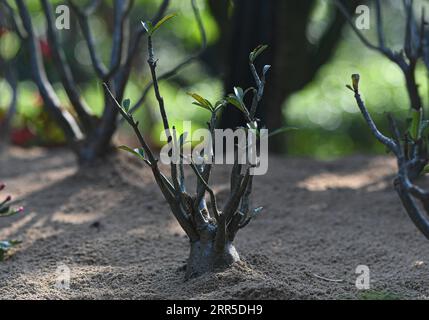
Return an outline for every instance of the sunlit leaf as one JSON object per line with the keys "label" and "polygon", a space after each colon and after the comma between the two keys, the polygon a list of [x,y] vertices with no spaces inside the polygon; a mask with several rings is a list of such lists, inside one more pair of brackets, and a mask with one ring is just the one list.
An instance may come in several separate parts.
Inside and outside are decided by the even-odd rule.
{"label": "sunlit leaf", "polygon": [[200,107],[205,109],[209,111],[212,111],[208,106],[200,104],[201,103],[196,102],[192,102],[192,104]]}
{"label": "sunlit leaf", "polygon": [[249,60],[253,63],[258,56],[269,47],[266,45],[260,45],[254,49],[250,54],[249,56]]}
{"label": "sunlit leaf", "polygon": [[118,147],[118,148],[124,151],[126,151],[130,153],[135,156],[136,156],[142,160],[147,161],[147,160],[145,157],[144,149],[140,148],[133,149],[127,146],[123,145],[122,145]]}
{"label": "sunlit leaf", "polygon": [[195,100],[197,101],[195,102],[193,102],[193,104],[201,107],[206,109],[210,111],[213,111],[214,109],[212,104],[206,99],[195,93],[186,93],[190,96]]}
{"label": "sunlit leaf", "polygon": [[159,28],[167,21],[176,16],[177,14],[173,13],[175,14],[170,14],[164,17],[159,21],[156,24],[153,28],[152,27],[151,34],[152,34]]}
{"label": "sunlit leaf", "polygon": [[146,21],[148,22],[141,21],[142,24],[147,33],[150,35],[153,33],[153,26],[151,22],[150,21]]}
{"label": "sunlit leaf", "polygon": [[244,96],[244,92],[242,88],[240,87],[234,87],[234,92],[236,96],[239,100],[239,101],[243,101]]}
{"label": "sunlit leaf", "polygon": [[247,123],[247,126],[249,129],[256,130],[258,129],[257,121],[253,121],[249,123]]}

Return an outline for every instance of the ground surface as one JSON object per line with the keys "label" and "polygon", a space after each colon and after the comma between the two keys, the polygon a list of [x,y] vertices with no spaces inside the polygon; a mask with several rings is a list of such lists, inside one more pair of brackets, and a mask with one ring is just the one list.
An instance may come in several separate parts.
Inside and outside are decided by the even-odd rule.
{"label": "ground surface", "polygon": [[[183,299],[270,299],[429,298],[429,244],[412,224],[402,209],[390,183],[395,165],[390,158],[357,156],[333,162],[319,162],[312,160],[271,158],[269,173],[256,179],[254,203],[265,207],[265,211],[238,235],[236,245],[244,261],[231,269],[184,282],[184,266],[188,252],[188,242],[169,212],[148,171],[132,159],[124,156],[90,170],[78,171],[71,154],[61,150],[52,151],[12,149],[0,159],[0,178],[8,184],[8,191],[27,208],[24,215],[0,220],[0,239],[15,238],[24,241],[5,262],[0,263],[0,298],[17,299],[27,298],[142,299],[174,298]],[[355,286],[357,265],[367,265],[370,269],[371,291],[358,291]],[[55,288],[59,263],[65,263],[71,270],[70,290]],[[225,169],[214,174],[215,189],[223,201],[228,188]]]}

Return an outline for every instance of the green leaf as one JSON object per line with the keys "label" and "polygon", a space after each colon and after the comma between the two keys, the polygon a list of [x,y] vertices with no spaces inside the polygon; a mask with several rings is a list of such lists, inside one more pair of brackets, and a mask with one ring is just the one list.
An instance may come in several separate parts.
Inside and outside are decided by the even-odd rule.
{"label": "green leaf", "polygon": [[247,123],[247,127],[250,129],[257,130],[258,128],[258,126],[257,121],[252,121],[254,122]]}
{"label": "green leaf", "polygon": [[131,103],[130,99],[125,99],[122,104],[122,105],[126,112],[130,111],[129,110],[130,105]]}
{"label": "green leaf", "polygon": [[346,87],[347,88],[353,92],[354,92],[353,88],[349,85],[347,84],[345,85]]}
{"label": "green leaf", "polygon": [[213,111],[214,109],[212,104],[206,99],[199,95],[195,93],[186,93],[190,96],[195,100],[197,101],[192,103],[203,108],[204,108],[210,111]]}
{"label": "green leaf", "polygon": [[422,109],[418,110],[412,109],[411,112],[411,123],[409,131],[412,139],[414,140],[418,140],[420,137],[420,128],[422,119]]}
{"label": "green leaf", "polygon": [[118,147],[118,148],[124,151],[126,151],[137,157],[142,160],[147,161],[146,157],[145,159],[145,154],[143,149],[141,148],[139,148],[133,149],[127,146],[123,145],[122,145]]}
{"label": "green leaf", "polygon": [[236,97],[242,106],[245,107],[244,99],[248,92],[252,91],[256,91],[256,89],[252,87],[247,88],[244,92],[241,87],[234,87],[234,93]]}
{"label": "green leaf", "polygon": [[244,96],[244,92],[242,88],[240,87],[234,87],[234,91],[235,95],[239,100],[239,101],[243,102]]}
{"label": "green leaf", "polygon": [[223,99],[218,101],[215,104],[214,108],[214,112],[217,112],[225,106],[227,102]]}
{"label": "green leaf", "polygon": [[153,31],[153,26],[151,22],[149,21],[145,22],[141,21],[142,24],[144,28],[149,35],[152,35]]}
{"label": "green leaf", "polygon": [[248,91],[252,89],[253,88],[249,88],[245,93],[241,87],[234,87],[234,94],[230,94],[226,97],[226,101],[239,109],[239,110],[249,116],[249,112],[245,106],[244,102],[243,100],[245,95]]}
{"label": "green leaf", "polygon": [[249,60],[253,63],[258,56],[264,51],[268,48],[268,45],[260,45],[254,49],[250,54],[249,56]]}
{"label": "green leaf", "polygon": [[423,168],[422,173],[425,174],[429,173],[429,165],[427,165]]}
{"label": "green leaf", "polygon": [[294,127],[290,127],[284,126],[286,127],[282,127],[275,130],[270,133],[269,133],[268,137],[270,137],[283,133],[295,130],[298,130],[298,128]]}
{"label": "green leaf", "polygon": [[176,16],[177,14],[173,13],[175,14],[170,14],[164,17],[159,21],[158,22],[152,29],[151,34],[152,34],[159,28],[167,21]]}
{"label": "green leaf", "polygon": [[192,102],[192,104],[198,106],[207,110],[212,111],[210,108],[205,105],[203,105],[197,102]]}
{"label": "green leaf", "polygon": [[165,22],[176,16],[176,14],[169,14],[157,22],[155,26],[149,21],[145,22],[142,21],[142,24],[144,28],[147,32],[149,36],[152,36],[156,30],[160,28]]}
{"label": "green leaf", "polygon": [[226,99],[227,102],[236,107],[242,112],[246,114],[248,114],[248,110],[245,108],[241,101],[240,102],[236,96],[231,94]]}
{"label": "green leaf", "polygon": [[10,207],[8,206],[4,207],[0,207],[0,217],[2,216],[6,216],[10,214]]}

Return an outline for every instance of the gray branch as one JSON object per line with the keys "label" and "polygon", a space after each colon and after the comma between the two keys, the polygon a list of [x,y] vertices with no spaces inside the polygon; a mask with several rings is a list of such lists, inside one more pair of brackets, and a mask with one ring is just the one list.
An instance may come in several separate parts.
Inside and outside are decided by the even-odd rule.
{"label": "gray branch", "polygon": [[54,18],[51,5],[48,0],[41,0],[43,11],[46,18],[47,24],[48,35],[51,46],[53,52],[53,56],[56,67],[59,72],[62,83],[71,103],[73,106],[86,132],[88,132],[92,129],[93,123],[91,112],[89,108],[79,92],[77,85],[73,77],[72,72],[66,58],[64,51],[60,42],[58,36],[54,22]]}
{"label": "gray branch", "polygon": [[64,133],[68,142],[74,149],[76,146],[75,142],[83,137],[82,133],[74,118],[65,110],[61,109],[60,101],[50,83],[46,75],[46,72],[44,67],[37,36],[36,37],[28,10],[23,0],[16,0],[20,16],[24,27],[28,35],[26,41],[30,55],[30,63],[34,80],[46,105],[48,112],[54,117]]}
{"label": "gray branch", "polygon": [[[158,81],[168,79],[174,76],[184,68],[195,60],[198,59],[205,50],[207,46],[206,32],[195,0],[191,0],[195,18],[199,29],[202,40],[201,47],[197,52],[184,60],[170,70],[158,76]],[[131,113],[134,113],[144,102],[150,90],[154,83],[151,80],[145,87],[142,92],[141,96],[130,110]]]}

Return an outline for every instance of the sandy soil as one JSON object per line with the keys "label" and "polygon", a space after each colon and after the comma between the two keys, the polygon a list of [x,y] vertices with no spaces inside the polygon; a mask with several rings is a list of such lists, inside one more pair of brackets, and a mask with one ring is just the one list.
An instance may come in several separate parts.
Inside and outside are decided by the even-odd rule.
{"label": "sandy soil", "polygon": [[[410,222],[391,187],[394,162],[391,158],[356,156],[333,162],[321,162],[304,159],[283,159],[271,157],[269,174],[256,179],[254,203],[265,207],[265,211],[238,235],[236,245],[244,261],[231,269],[184,282],[184,267],[188,253],[188,241],[169,212],[148,171],[140,164],[124,155],[90,170],[78,171],[72,155],[62,150],[53,151],[13,149],[0,159],[0,177],[19,203],[26,207],[25,214],[0,221],[0,239],[13,238],[24,241],[0,267],[0,298],[7,299],[165,299],[298,299],[429,298],[429,244]],[[355,287],[357,265],[366,265],[370,268],[371,290],[362,292]],[[56,266],[63,262],[71,269],[71,286],[69,290],[56,288]],[[222,202],[228,189],[225,169],[219,169],[214,176],[216,190]]]}

